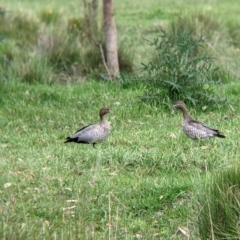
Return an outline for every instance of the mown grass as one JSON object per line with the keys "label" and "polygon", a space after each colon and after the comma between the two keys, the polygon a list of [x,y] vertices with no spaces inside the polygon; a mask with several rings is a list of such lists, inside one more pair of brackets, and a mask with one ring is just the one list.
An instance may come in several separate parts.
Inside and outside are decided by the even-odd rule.
{"label": "mown grass", "polygon": [[[238,95],[240,88],[236,71],[237,47],[228,49],[225,43],[221,43],[218,54],[221,61],[234,69],[220,86],[213,88],[217,93],[228,98],[230,103],[213,111],[206,105],[206,110],[197,111],[189,108],[191,115],[222,131],[228,137],[224,139],[214,139],[197,143],[186,138],[181,129],[182,116],[179,112],[164,108],[160,105],[149,105],[139,100],[146,87],[143,83],[128,81],[128,76],[120,82],[113,83],[90,79],[64,85],[56,84],[52,79],[56,73],[46,67],[46,62],[31,48],[23,48],[17,51],[14,40],[0,43],[1,57],[5,56],[0,74],[0,159],[0,235],[2,239],[181,239],[201,239],[199,217],[202,207],[198,197],[206,191],[202,186],[208,183],[210,175],[238,165],[239,157],[238,136],[239,110]],[[151,51],[146,42],[146,38],[151,38],[158,31],[158,27],[163,27],[184,8],[185,14],[196,11],[196,1],[180,1],[172,3],[170,8],[168,1],[159,3],[152,0],[145,2],[115,1],[115,18],[118,28],[119,39],[126,44],[130,43],[135,53],[135,67],[139,69],[139,63],[151,58]],[[27,17],[44,21],[51,29],[59,19],[69,20],[79,16],[79,10],[75,1],[68,2],[50,1],[41,2],[25,0],[4,2],[4,7],[11,10],[5,14],[27,13]],[[95,149],[90,145],[64,144],[64,138],[81,126],[98,121],[98,111],[103,106],[109,106],[114,113],[107,116],[112,126],[112,131],[108,139]],[[234,21],[239,18],[236,6],[239,2],[214,1],[198,3],[197,10],[210,15],[223,25],[234,26]],[[11,71],[6,71],[6,67],[13,58]],[[191,236],[181,233],[182,229],[189,230]],[[63,44],[57,44],[56,54],[60,52],[59,46],[68,46]],[[25,60],[24,66],[19,57],[22,52]],[[30,27],[38,26],[34,20]],[[19,81],[19,76],[25,76],[23,81]],[[226,14],[229,10],[233,14]],[[33,59],[35,53],[38,57]]]}
{"label": "mown grass", "polygon": [[[232,115],[231,109],[221,112],[200,114],[198,117],[219,128],[227,135],[227,139],[214,139],[198,145],[185,137],[180,128],[182,117],[180,113],[165,112],[157,107],[145,105],[136,98],[141,93],[141,86],[124,88],[119,84],[90,81],[80,85],[45,85],[10,82],[1,84],[1,174],[0,178],[1,194],[1,236],[8,239],[44,238],[97,239],[133,239],[140,236],[144,239],[175,238],[182,238],[178,231],[178,227],[186,227],[190,229],[192,239],[197,239],[197,227],[195,223],[195,194],[206,173],[222,170],[238,160],[239,152],[237,145],[239,115]],[[112,126],[112,133],[106,142],[98,145],[96,149],[89,145],[63,144],[65,137],[76,130],[78,126],[97,121],[99,106],[109,106],[115,113],[108,116]]]}

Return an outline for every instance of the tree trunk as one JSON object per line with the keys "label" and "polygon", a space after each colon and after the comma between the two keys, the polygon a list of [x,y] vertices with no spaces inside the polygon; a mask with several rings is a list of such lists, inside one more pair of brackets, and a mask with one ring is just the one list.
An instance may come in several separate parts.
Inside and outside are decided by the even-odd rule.
{"label": "tree trunk", "polygon": [[107,66],[112,79],[116,78],[119,72],[118,52],[117,45],[117,31],[115,23],[113,18],[112,5],[112,0],[103,0],[103,10],[104,28],[106,40],[106,50]]}

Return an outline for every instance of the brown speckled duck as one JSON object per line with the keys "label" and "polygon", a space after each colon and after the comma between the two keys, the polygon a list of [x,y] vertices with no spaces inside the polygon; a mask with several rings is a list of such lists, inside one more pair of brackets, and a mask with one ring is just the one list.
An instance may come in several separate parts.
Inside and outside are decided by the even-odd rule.
{"label": "brown speckled duck", "polygon": [[193,120],[192,117],[188,114],[186,106],[183,101],[177,101],[173,106],[173,107],[178,108],[183,112],[183,116],[184,120],[183,123],[182,128],[185,134],[192,139],[195,140],[199,138],[207,139],[212,137],[216,137],[225,138],[225,136],[217,130],[212,128],[201,122],[196,120]]}
{"label": "brown speckled duck", "polygon": [[95,144],[104,141],[108,136],[110,132],[110,125],[109,123],[104,116],[108,113],[111,113],[111,109],[105,107],[101,109],[99,113],[100,118],[100,122],[96,124],[91,124],[80,129],[72,135],[67,137],[65,142],[64,143],[72,142],[86,144],[93,144],[93,147],[95,147]]}

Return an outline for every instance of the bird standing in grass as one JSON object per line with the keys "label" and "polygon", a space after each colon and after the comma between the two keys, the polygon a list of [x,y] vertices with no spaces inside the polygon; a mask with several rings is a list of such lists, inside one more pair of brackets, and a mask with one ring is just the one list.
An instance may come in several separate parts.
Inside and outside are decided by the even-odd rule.
{"label": "bird standing in grass", "polygon": [[100,122],[96,124],[91,124],[80,129],[72,135],[67,137],[65,142],[64,143],[72,142],[86,144],[93,144],[93,147],[95,147],[95,144],[104,141],[108,136],[110,132],[110,125],[105,116],[107,113],[111,113],[111,109],[104,107],[103,109],[102,107],[99,113],[100,118]]}
{"label": "bird standing in grass", "polygon": [[226,137],[216,129],[214,129],[203,123],[199,121],[195,120],[193,120],[191,116],[188,114],[186,106],[183,101],[178,101],[172,106],[179,109],[183,112],[183,116],[184,120],[183,123],[182,128],[185,134],[189,137],[194,140],[201,138],[206,139],[213,137],[217,137],[224,138]]}

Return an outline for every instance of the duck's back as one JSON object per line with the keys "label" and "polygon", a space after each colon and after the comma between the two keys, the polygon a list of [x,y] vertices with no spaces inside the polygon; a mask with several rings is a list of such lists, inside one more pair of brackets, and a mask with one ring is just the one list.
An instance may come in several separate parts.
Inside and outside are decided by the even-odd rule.
{"label": "duck's back", "polygon": [[205,124],[198,121],[192,120],[188,121],[184,121],[183,126],[183,130],[186,135],[193,139],[202,138],[210,138],[215,136],[216,135],[217,135],[218,130],[212,128],[206,125]]}
{"label": "duck's back", "polygon": [[96,124],[89,125],[85,127],[78,130],[78,131],[69,137],[72,139],[76,139],[76,142],[82,143],[80,142],[93,143],[100,142],[106,139],[108,135],[110,132],[110,127],[107,121],[105,124],[100,123]]}

